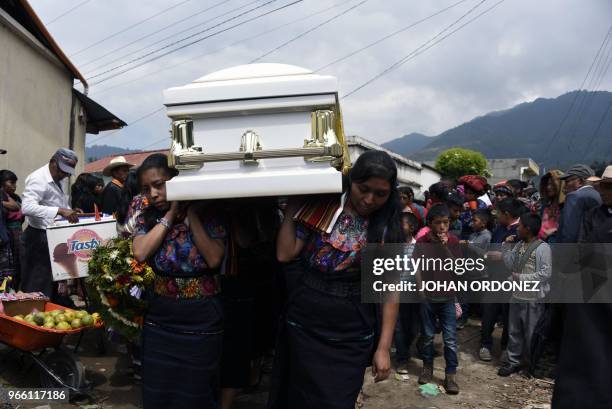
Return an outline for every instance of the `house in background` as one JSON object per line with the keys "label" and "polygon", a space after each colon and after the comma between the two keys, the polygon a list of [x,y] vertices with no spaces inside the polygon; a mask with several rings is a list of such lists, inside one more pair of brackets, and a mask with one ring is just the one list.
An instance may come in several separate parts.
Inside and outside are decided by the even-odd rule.
{"label": "house in background", "polygon": [[396,164],[398,171],[398,182],[400,186],[411,186],[416,195],[425,191],[434,183],[438,182],[442,175],[431,166],[411,160],[394,152],[388,150],[380,145],[361,137],[351,135],[346,137],[347,144],[349,148],[349,154],[353,164],[361,154],[369,150],[377,150],[384,151],[389,154]]}
{"label": "house in background", "polygon": [[494,185],[504,180],[517,179],[527,182],[533,178],[539,176],[540,170],[538,165],[532,158],[510,158],[506,159],[488,159],[488,166],[493,176],[488,178],[489,184]]}
{"label": "house in background", "polygon": [[[14,170],[21,182],[18,188],[23,189],[23,182],[27,175],[47,162],[58,147],[67,147],[75,151],[79,158],[77,172],[81,172],[85,164],[85,133],[94,134],[123,127],[125,123],[87,96],[88,83],[57,44],[26,0],[0,0],[0,147],[9,153],[0,157],[0,168]],[[76,78],[83,87],[85,92],[80,92],[72,87]]]}
{"label": "house in background", "polygon": [[[157,153],[162,153],[169,156],[169,149],[161,149],[159,150],[152,150],[139,152],[125,153],[120,153],[113,155],[108,156],[86,164],[85,163],[84,172],[97,174],[98,176],[103,177],[102,172],[105,167],[109,164],[112,159],[118,156],[123,156],[127,162],[133,164],[137,167],[140,166],[145,159],[152,154]],[[110,178],[106,178],[105,182],[110,181]]]}

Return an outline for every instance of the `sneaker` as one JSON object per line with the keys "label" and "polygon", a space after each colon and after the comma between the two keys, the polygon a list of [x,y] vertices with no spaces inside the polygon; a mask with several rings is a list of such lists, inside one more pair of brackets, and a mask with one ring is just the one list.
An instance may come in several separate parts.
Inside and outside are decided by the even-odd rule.
{"label": "sneaker", "polygon": [[445,389],[447,394],[454,395],[458,394],[459,392],[459,387],[455,380],[455,374],[446,374],[446,376],[443,385]]}
{"label": "sneaker", "polygon": [[424,364],[420,375],[418,379],[418,383],[422,385],[426,384],[431,382],[433,378],[433,363],[429,364]]}
{"label": "sneaker", "polygon": [[506,365],[501,367],[498,371],[498,375],[502,377],[506,377],[510,375],[519,371],[519,368],[515,366]]}
{"label": "sneaker", "polygon": [[402,375],[406,375],[410,372],[408,372],[408,368],[406,363],[401,363],[403,364],[398,364],[396,369],[396,373]]}
{"label": "sneaker", "polygon": [[492,360],[492,358],[491,353],[489,349],[485,347],[481,347],[479,351],[479,356],[480,360],[485,361],[487,362]]}

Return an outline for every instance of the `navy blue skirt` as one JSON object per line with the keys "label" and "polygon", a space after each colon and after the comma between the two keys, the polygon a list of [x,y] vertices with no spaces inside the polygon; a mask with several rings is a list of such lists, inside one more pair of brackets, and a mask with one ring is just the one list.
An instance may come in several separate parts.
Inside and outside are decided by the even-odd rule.
{"label": "navy blue skirt", "polygon": [[219,407],[219,365],[222,351],[223,317],[220,303],[216,297],[210,297],[203,300],[179,300],[163,297],[155,297],[150,303],[143,330],[143,404],[145,409],[164,408],[208,408],[215,409]]}
{"label": "navy blue skirt", "polygon": [[353,409],[364,379],[365,370],[371,363],[376,340],[377,313],[374,304],[361,304],[359,296],[336,296],[315,290],[302,282],[298,284],[288,302],[286,314],[279,337],[270,398],[267,408],[282,409]]}

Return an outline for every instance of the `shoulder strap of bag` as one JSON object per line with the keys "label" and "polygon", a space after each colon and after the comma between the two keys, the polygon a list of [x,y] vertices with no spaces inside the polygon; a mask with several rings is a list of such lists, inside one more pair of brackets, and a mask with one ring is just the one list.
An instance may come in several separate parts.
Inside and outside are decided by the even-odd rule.
{"label": "shoulder strap of bag", "polygon": [[515,265],[516,266],[515,271],[520,274],[525,266],[530,256],[543,242],[542,240],[538,239],[530,243],[522,257],[518,260],[517,261]]}

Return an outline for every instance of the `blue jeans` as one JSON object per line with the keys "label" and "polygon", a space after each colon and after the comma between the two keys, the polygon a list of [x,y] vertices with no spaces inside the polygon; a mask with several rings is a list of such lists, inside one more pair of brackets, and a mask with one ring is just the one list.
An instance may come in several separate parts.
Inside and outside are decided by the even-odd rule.
{"label": "blue jeans", "polygon": [[424,364],[433,364],[434,356],[434,337],[436,329],[436,317],[442,327],[442,331],[444,346],[444,355],[446,363],[446,368],[445,373],[450,374],[455,374],[458,363],[457,352],[456,321],[455,308],[454,303],[439,303],[425,302],[421,304],[421,317],[423,341],[423,360]]}

